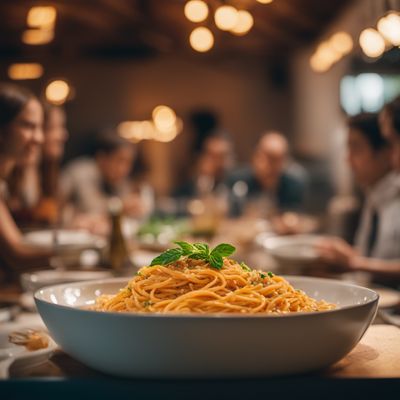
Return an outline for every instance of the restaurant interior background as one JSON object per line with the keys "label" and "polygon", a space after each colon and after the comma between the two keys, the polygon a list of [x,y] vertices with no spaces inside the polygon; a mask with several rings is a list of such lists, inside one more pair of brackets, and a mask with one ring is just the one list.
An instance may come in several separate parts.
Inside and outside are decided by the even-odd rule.
{"label": "restaurant interior background", "polygon": [[[51,83],[55,80],[65,81],[68,86],[54,84],[55,103],[64,103],[67,113],[70,136],[67,146],[65,161],[86,151],[91,133],[107,128],[119,127],[121,133],[139,143],[143,170],[158,194],[166,194],[182,175],[191,159],[189,148],[192,137],[189,116],[194,110],[209,109],[219,115],[221,128],[232,135],[238,164],[245,163],[250,159],[255,142],[262,132],[269,129],[279,129],[289,138],[293,154],[309,170],[312,186],[318,188],[310,200],[309,209],[319,212],[324,211],[333,193],[346,196],[352,192],[352,180],[345,162],[345,115],[364,111],[375,111],[400,92],[399,58],[400,52],[398,46],[381,45],[380,37],[368,41],[367,48],[360,47],[361,33],[368,28],[376,28],[378,20],[390,9],[398,9],[399,1],[361,0],[337,0],[333,2],[313,0],[266,0],[206,1],[208,13],[205,18],[202,9],[185,9],[186,0],[148,0],[44,1],[15,0],[0,2],[0,80],[16,80],[51,99]],[[136,122],[151,120],[153,109],[159,105],[166,105],[174,110],[178,120],[171,132],[157,135],[155,140],[142,139],[153,135],[151,125]],[[222,14],[222,29],[217,27],[213,14],[223,3],[248,11],[236,33],[225,29]],[[29,22],[28,13],[31,8],[41,6],[54,8],[39,10],[38,21]],[[194,31],[203,27],[210,31],[200,32],[200,49],[196,50]]]}
{"label": "restaurant interior background", "polygon": [[[26,216],[17,209],[29,196],[21,190],[16,209],[12,209],[12,176],[0,176],[0,385],[31,399],[37,390],[55,399],[86,388],[98,398],[121,396],[114,388],[114,376],[135,377],[120,382],[130,394],[156,399],[175,391],[186,398],[216,398],[287,393],[339,397],[352,385],[358,396],[377,392],[374,398],[393,392],[387,377],[399,386],[400,357],[399,216],[398,175],[389,161],[389,145],[380,154],[359,129],[368,152],[384,162],[384,190],[379,206],[390,213],[378,216],[377,206],[368,208],[371,190],[362,205],[362,185],[349,167],[352,127],[347,118],[362,112],[376,112],[400,94],[400,0],[0,0],[0,82],[12,82],[29,89],[44,101],[44,142],[53,140],[47,102],[65,109],[69,135],[65,135],[63,116],[57,129],[68,139],[60,170],[60,155],[46,160],[44,144],[33,166],[39,188]],[[194,113],[211,111],[220,122],[212,137],[225,141],[223,177],[200,172],[201,151],[195,152]],[[99,145],[104,130],[111,130],[118,151],[130,153],[128,169],[136,155],[134,148],[115,134],[134,142],[138,151],[130,181],[125,175],[119,183],[129,183],[129,194],[114,189],[117,180],[105,175],[98,159],[115,151]],[[287,162],[285,141],[278,135],[278,178],[269,186],[259,182],[259,192],[251,193],[251,182],[268,177],[269,153],[262,174],[255,170],[259,139],[267,131],[279,131],[289,139],[291,162]],[[26,346],[25,333],[43,332],[45,322],[52,339],[34,353],[5,353],[10,344]],[[307,204],[278,203],[281,184],[291,166],[296,166],[302,182],[289,183],[288,200],[304,199],[295,192],[301,185]],[[84,206],[73,203],[79,195],[65,196],[63,182],[78,175],[77,192],[90,195]],[[4,118],[0,120],[0,161],[8,168],[13,141],[5,142]],[[79,156],[91,153],[95,180],[82,163],[71,173],[67,166]],[[361,218],[363,253],[353,245],[361,205],[370,219]],[[172,191],[186,182],[191,173],[193,193],[179,196]],[[249,178],[229,181],[240,166],[249,166]],[[15,170],[26,168],[27,155],[14,156]],[[364,162],[371,172],[379,171],[379,163]],[[233,143],[235,168],[230,164],[230,137]],[[384,143],[375,114],[375,134]],[[12,222],[12,212],[28,226]],[[190,313],[204,313],[205,318],[193,319]],[[178,377],[195,378],[179,385]],[[293,374],[291,380],[283,381],[279,375]],[[219,385],[216,378],[235,378]],[[266,376],[278,376],[277,380],[257,380]],[[204,176],[209,186],[200,187]],[[39,105],[32,97],[27,104]],[[223,313],[233,313],[225,321]],[[288,276],[291,286],[281,276]]]}

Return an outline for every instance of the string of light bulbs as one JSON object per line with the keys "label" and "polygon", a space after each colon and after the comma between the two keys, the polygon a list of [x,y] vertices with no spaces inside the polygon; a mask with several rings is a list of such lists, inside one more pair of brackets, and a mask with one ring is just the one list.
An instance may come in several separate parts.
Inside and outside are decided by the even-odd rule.
{"label": "string of light bulbs", "polygon": [[[248,33],[254,25],[254,17],[248,10],[238,9],[232,5],[228,4],[220,4],[215,10],[213,14],[213,20],[216,27],[222,31],[228,32],[237,36],[242,36]],[[189,43],[194,50],[200,52],[207,52],[214,46],[215,40],[212,32],[208,27],[200,26],[193,29],[189,37]],[[190,0],[185,3],[184,10],[184,14],[188,20],[194,23],[201,23],[206,21],[210,15],[210,6],[205,0]],[[269,4],[273,0],[255,0],[259,3],[264,4]]]}

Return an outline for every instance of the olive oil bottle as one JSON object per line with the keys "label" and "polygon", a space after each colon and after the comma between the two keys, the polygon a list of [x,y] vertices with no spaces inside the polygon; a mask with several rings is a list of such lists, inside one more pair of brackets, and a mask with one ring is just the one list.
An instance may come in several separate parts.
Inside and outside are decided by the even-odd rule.
{"label": "olive oil bottle", "polygon": [[111,222],[111,231],[109,239],[109,263],[112,269],[116,272],[122,273],[124,270],[130,266],[129,254],[128,249],[122,230],[122,202],[119,198],[115,197],[110,200],[108,205]]}

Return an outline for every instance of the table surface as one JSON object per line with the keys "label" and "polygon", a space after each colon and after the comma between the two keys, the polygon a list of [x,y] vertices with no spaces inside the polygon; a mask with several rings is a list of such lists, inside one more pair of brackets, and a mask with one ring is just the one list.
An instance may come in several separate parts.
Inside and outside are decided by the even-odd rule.
{"label": "table surface", "polygon": [[18,371],[11,367],[10,372],[11,378],[0,382],[0,392],[9,398],[71,399],[71,397],[81,398],[82,393],[91,393],[90,398],[103,399],[109,398],[158,399],[162,398],[187,399],[222,399],[277,398],[338,399],[345,393],[355,398],[398,398],[392,394],[400,392],[400,329],[393,326],[380,324],[371,326],[356,348],[339,362],[325,370],[303,375],[259,379],[189,380],[119,379],[99,373],[87,367],[60,350],[56,351],[49,361],[30,369]]}
{"label": "table surface", "polygon": [[[80,398],[81,392],[90,392],[93,399],[122,397],[154,399],[167,398],[201,399],[206,400],[213,398],[223,399],[228,397],[244,399],[251,398],[297,398],[302,397],[324,399],[342,397],[343,392],[355,394],[355,399],[362,395],[363,400],[370,396],[386,398],[394,392],[400,393],[400,329],[394,326],[378,324],[380,321],[378,317],[354,350],[339,362],[325,370],[298,376],[257,379],[215,380],[170,380],[120,379],[104,375],[87,367],[60,350],[56,351],[48,361],[38,366],[25,369],[10,368],[10,378],[0,382],[0,398],[10,392],[10,396],[4,398],[20,398],[29,399],[37,396],[41,398]],[[0,288],[0,300],[18,301],[21,293],[15,285]],[[258,265],[257,252],[252,252],[253,264]],[[265,252],[259,259],[265,260]],[[44,394],[43,385],[47,386]]]}
{"label": "table surface", "polygon": [[[231,399],[266,398],[266,393],[282,400],[282,387],[286,388],[284,398],[331,399],[339,399],[344,391],[355,398],[390,398],[394,392],[400,393],[400,329],[392,325],[376,324],[372,324],[358,345],[342,360],[325,370],[303,375],[259,379],[211,380],[177,380],[121,379],[105,375],[89,368],[60,350],[56,351],[48,361],[37,366],[26,369],[18,369],[11,365],[9,379],[0,381],[0,399],[29,399],[37,397],[41,399],[71,399],[71,397],[81,398],[82,393],[91,393],[91,398],[102,399],[114,398],[155,399],[166,398],[181,399],[223,399],[227,396]],[[37,314],[23,314],[19,322],[33,323],[40,318]]]}
{"label": "table surface", "polygon": [[[329,378],[396,378],[400,379],[400,329],[394,326],[381,324],[377,325],[372,325],[360,342],[346,357],[326,370],[311,374],[311,376]],[[38,379],[51,377],[56,378],[102,378],[105,376],[89,368],[60,350],[57,350],[50,359],[49,361],[30,369],[24,370],[16,370],[11,367],[10,372],[11,378],[34,378]]]}

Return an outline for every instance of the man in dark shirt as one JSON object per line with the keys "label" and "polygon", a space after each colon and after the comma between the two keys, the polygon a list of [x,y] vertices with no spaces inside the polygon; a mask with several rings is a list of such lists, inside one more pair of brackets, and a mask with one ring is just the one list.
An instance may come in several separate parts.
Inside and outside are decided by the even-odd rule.
{"label": "man in dark shirt", "polygon": [[231,211],[233,215],[238,215],[242,214],[247,204],[253,202],[258,199],[256,207],[267,207],[266,202],[271,210],[296,210],[300,209],[303,203],[304,195],[306,184],[306,173],[299,167],[290,169],[288,165],[289,153],[289,147],[286,139],[280,132],[267,132],[260,138],[255,149],[252,160],[252,165],[234,173],[229,178],[229,185],[232,189]]}

